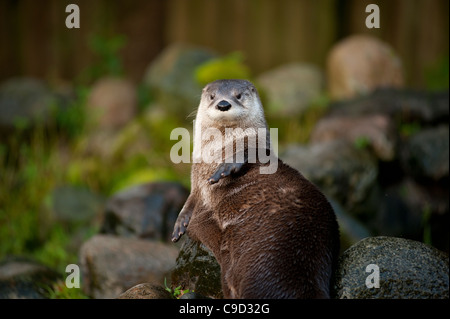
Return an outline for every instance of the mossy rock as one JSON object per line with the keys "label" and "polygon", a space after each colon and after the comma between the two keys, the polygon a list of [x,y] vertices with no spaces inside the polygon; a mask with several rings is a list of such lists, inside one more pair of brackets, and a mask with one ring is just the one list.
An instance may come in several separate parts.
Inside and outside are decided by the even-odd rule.
{"label": "mossy rock", "polygon": [[[380,236],[363,239],[344,252],[339,261],[334,288],[334,298],[347,299],[449,299],[449,264],[448,255],[428,245],[416,241],[400,238]],[[378,279],[379,287],[372,286],[375,282],[375,270],[366,268],[370,265],[376,265],[379,274]],[[365,284],[368,279],[369,285]]]}
{"label": "mossy rock", "polygon": [[181,249],[176,261],[176,266],[172,274],[172,285],[175,287],[180,286],[184,289],[188,289],[204,296],[214,298],[223,298],[223,294],[221,286],[221,275],[220,266],[217,262],[212,252],[205,246],[199,242],[194,241],[185,235],[186,238]]}

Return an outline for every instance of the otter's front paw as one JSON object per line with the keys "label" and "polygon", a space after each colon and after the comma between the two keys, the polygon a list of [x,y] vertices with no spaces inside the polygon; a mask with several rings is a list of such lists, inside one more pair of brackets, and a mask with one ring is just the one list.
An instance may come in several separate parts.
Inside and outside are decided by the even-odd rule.
{"label": "otter's front paw", "polygon": [[215,172],[208,180],[209,184],[214,184],[218,182],[220,179],[230,175],[239,171],[245,163],[221,163]]}
{"label": "otter's front paw", "polygon": [[177,242],[186,231],[188,224],[189,224],[190,216],[189,214],[182,214],[184,215],[178,217],[174,226],[174,229],[172,235],[172,242]]}

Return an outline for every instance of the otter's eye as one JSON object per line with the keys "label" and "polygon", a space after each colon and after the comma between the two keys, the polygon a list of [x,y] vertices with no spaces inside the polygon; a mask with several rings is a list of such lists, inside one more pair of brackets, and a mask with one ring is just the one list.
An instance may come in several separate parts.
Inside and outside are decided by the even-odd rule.
{"label": "otter's eye", "polygon": [[210,96],[210,100],[213,100],[215,98],[215,94],[211,94]]}
{"label": "otter's eye", "polygon": [[242,97],[242,94],[240,93],[236,95],[236,97],[239,101]]}

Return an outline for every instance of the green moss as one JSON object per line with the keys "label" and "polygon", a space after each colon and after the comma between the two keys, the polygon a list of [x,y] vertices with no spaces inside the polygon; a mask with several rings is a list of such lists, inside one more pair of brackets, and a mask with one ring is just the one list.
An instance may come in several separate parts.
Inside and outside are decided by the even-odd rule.
{"label": "green moss", "polygon": [[243,54],[240,52],[234,52],[225,56],[209,60],[198,67],[195,71],[195,78],[198,83],[203,86],[213,81],[220,79],[250,79],[250,70],[243,62]]}

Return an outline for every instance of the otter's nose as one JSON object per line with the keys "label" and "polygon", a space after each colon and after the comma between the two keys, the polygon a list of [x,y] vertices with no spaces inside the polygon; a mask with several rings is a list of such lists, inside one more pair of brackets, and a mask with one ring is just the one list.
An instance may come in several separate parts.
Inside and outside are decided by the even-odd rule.
{"label": "otter's nose", "polygon": [[231,107],[231,105],[228,101],[224,100],[223,100],[219,102],[216,107],[217,107],[217,109],[224,112],[224,111],[228,111]]}

